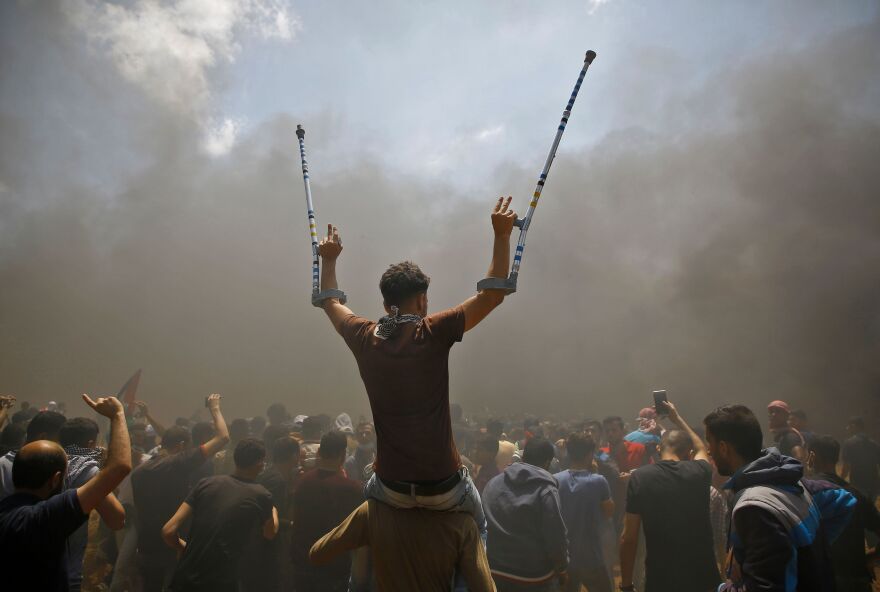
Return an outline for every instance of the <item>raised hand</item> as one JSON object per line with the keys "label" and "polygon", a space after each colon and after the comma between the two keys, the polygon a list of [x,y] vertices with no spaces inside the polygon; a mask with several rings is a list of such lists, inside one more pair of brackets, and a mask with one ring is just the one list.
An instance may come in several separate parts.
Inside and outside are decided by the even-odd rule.
{"label": "raised hand", "polygon": [[221,395],[215,393],[208,396],[206,400],[206,405],[210,410],[219,409],[220,405]]}
{"label": "raised hand", "polygon": [[0,395],[0,408],[10,408],[14,406],[16,402],[16,397],[11,395]]}
{"label": "raised hand", "polygon": [[491,215],[491,220],[495,235],[499,237],[508,237],[511,235],[517,216],[513,209],[508,209],[513,198],[509,195],[506,199],[499,197]]}
{"label": "raised hand", "polygon": [[328,224],[328,232],[326,237],[321,240],[318,247],[319,255],[326,260],[336,260],[342,251],[342,245],[340,236],[336,227]]}
{"label": "raised hand", "polygon": [[112,418],[118,414],[123,413],[123,404],[115,397],[100,397],[96,400],[92,400],[87,393],[82,395],[84,402],[101,415],[108,418]]}

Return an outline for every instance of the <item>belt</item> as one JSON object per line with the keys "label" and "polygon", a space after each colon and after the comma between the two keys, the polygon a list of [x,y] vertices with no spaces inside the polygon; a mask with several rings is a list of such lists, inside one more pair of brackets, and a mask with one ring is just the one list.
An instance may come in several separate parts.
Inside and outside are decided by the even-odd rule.
{"label": "belt", "polygon": [[461,482],[462,478],[460,470],[448,478],[438,482],[416,482],[388,481],[380,479],[381,483],[389,489],[398,493],[415,496],[431,496],[440,495],[449,492]]}

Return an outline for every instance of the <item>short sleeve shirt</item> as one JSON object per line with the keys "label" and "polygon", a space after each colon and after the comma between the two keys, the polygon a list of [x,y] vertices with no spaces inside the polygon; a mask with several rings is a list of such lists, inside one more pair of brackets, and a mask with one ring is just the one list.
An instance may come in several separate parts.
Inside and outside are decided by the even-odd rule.
{"label": "short sleeve shirt", "polygon": [[602,513],[602,503],[611,497],[608,481],[601,475],[587,471],[577,471],[567,470],[554,475],[559,484],[559,493],[562,516],[568,532],[570,560],[570,567],[586,570],[602,568],[605,564],[602,552],[601,536],[604,530],[604,524],[607,520]]}
{"label": "short sleeve shirt", "polygon": [[202,479],[193,489],[185,501],[192,507],[192,520],[186,548],[172,580],[172,590],[196,590],[227,589],[229,583],[237,581],[238,577],[239,562],[244,546],[272,515],[272,502],[270,493],[260,484],[244,480],[231,475],[220,475]]}
{"label": "short sleeve shirt", "polygon": [[646,543],[646,592],[673,590],[680,592],[704,592],[715,588],[720,578],[715,560],[710,514],[710,490],[712,471],[708,461],[664,461],[636,469],[631,475],[627,488],[626,513],[641,515]]}
{"label": "short sleeve shirt", "polygon": [[134,501],[137,511],[138,549],[147,555],[161,554],[167,555],[173,553],[165,544],[161,535],[161,530],[164,525],[175,513],[188,494],[192,475],[206,462],[201,446],[180,453],[156,457],[143,464],[133,471],[131,477]]}
{"label": "short sleeve shirt", "polygon": [[87,521],[88,516],[81,509],[76,490],[68,490],[43,501],[30,494],[16,493],[0,501],[0,553],[6,566],[3,581],[3,590],[68,591],[68,578],[66,558],[66,538]]}
{"label": "short sleeve shirt", "polygon": [[459,469],[461,462],[454,443],[449,407],[449,383],[448,360],[451,346],[462,339],[465,324],[464,309],[459,306],[424,318],[420,323],[402,323],[396,334],[386,339],[376,336],[376,322],[352,315],[343,320],[341,330],[342,336],[354,355],[369,398],[377,435],[377,456],[374,467],[379,477],[386,481],[438,481],[448,478]]}

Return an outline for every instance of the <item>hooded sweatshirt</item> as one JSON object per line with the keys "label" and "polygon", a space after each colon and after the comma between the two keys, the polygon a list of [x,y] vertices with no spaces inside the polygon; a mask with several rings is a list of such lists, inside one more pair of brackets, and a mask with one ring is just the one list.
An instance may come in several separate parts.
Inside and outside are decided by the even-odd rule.
{"label": "hooded sweatshirt", "polygon": [[550,473],[536,466],[525,463],[515,463],[491,480],[484,489],[482,499],[488,525],[487,553],[491,570],[495,576],[523,583],[546,581],[565,570],[569,560],[566,528],[561,515],[557,481]]}
{"label": "hooded sweatshirt", "polygon": [[853,496],[840,487],[824,481],[803,480],[803,465],[794,458],[782,455],[774,448],[769,448],[756,460],[738,470],[725,486],[734,492],[730,537],[730,544],[733,550],[733,562],[728,575],[732,581],[723,590],[790,592],[824,592],[834,589],[834,576],[828,547],[848,521],[855,504]]}

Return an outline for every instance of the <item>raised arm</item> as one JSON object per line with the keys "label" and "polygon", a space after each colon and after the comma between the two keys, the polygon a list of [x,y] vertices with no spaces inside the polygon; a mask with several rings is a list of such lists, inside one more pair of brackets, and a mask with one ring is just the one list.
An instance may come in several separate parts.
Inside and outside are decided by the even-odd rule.
{"label": "raised arm", "polygon": [[211,440],[202,445],[202,449],[206,458],[211,458],[225,446],[230,440],[227,426],[224,418],[220,410],[220,402],[221,396],[218,394],[211,394],[208,398],[208,407],[212,417],[215,434]]}
{"label": "raised arm", "polygon": [[100,398],[94,402],[88,395],[82,394],[83,400],[99,414],[110,419],[110,437],[106,463],[96,476],[76,490],[77,495],[82,511],[87,514],[97,507],[120,483],[130,472],[132,467],[130,443],[123,406],[115,397]]}
{"label": "raised arm", "polygon": [[670,402],[666,402],[669,409],[668,417],[678,428],[688,434],[692,442],[694,453],[694,460],[702,460],[709,461],[709,457],[707,449],[703,441],[692,429],[687,423],[678,413],[676,407]]}
{"label": "raised arm", "polygon": [[[493,253],[487,277],[506,278],[510,262],[510,239],[516,216],[515,212],[509,208],[512,199],[509,195],[506,199],[499,197],[491,215],[491,220],[494,233]],[[462,304],[465,316],[465,331],[469,331],[482,321],[493,310],[504,300],[504,292],[499,290],[482,290]]]}
{"label": "raised arm", "polygon": [[167,429],[155,419],[150,413],[146,403],[142,401],[136,401],[135,404],[139,409],[147,421],[152,426],[156,433],[161,438]]}
{"label": "raised arm", "polygon": [[[321,281],[321,290],[338,289],[338,284],[336,274],[336,262],[342,250],[342,245],[338,230],[335,226],[328,225],[328,234],[319,244],[319,254],[322,258]],[[324,301],[323,308],[334,327],[341,334],[342,321],[353,312],[336,298],[331,298]]]}
{"label": "raised arm", "polygon": [[9,420],[10,409],[14,406],[16,399],[14,396],[0,395],[0,429],[3,429]]}
{"label": "raised arm", "polygon": [[272,516],[264,522],[262,529],[262,536],[268,540],[272,540],[277,535],[279,528],[279,520],[277,508],[273,506],[272,509]]}

